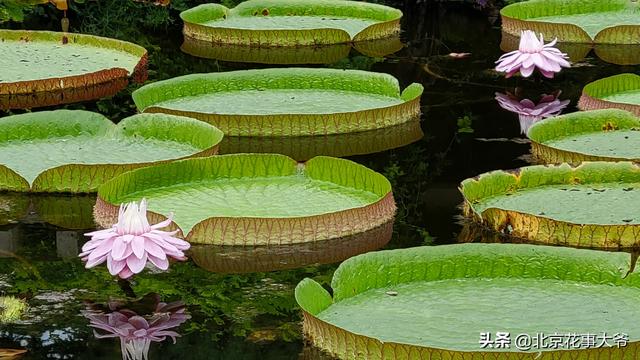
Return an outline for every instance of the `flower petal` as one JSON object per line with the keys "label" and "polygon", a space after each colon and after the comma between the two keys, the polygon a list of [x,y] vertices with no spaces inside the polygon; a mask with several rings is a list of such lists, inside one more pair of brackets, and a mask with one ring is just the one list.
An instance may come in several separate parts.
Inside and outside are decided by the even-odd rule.
{"label": "flower petal", "polygon": [[167,270],[169,266],[169,262],[167,258],[161,259],[151,255],[149,255],[148,258],[149,261],[160,270]]}
{"label": "flower petal", "polygon": [[126,262],[128,267],[132,272],[136,274],[141,272],[144,268],[146,264],[147,260],[147,255],[145,252],[142,258],[138,258],[135,256],[130,256],[126,258]]}
{"label": "flower petal", "polygon": [[130,244],[134,255],[139,258],[141,259],[145,253],[145,238],[141,236],[134,236],[134,237]]}
{"label": "flower petal", "polygon": [[119,277],[123,279],[127,279],[134,275],[134,274],[129,268],[125,266],[122,271],[121,270],[118,274]]}
{"label": "flower petal", "polygon": [[133,236],[131,235],[124,235],[118,237],[114,239],[113,246],[111,254],[114,258],[116,260],[120,260],[126,258],[125,253],[127,249],[127,242],[125,242],[125,237]]}
{"label": "flower petal", "polygon": [[145,250],[146,250],[148,254],[160,259],[166,259],[166,254],[164,250],[158,245],[153,241],[145,238],[144,242]]}
{"label": "flower petal", "polygon": [[106,255],[101,256],[103,257],[97,257],[93,259],[87,259],[87,263],[85,264],[85,268],[89,269],[104,262],[104,261],[108,259]]}
{"label": "flower petal", "polygon": [[101,244],[91,251],[88,255],[88,259],[90,260],[94,259],[98,257],[101,257],[107,254],[111,251],[114,240],[113,238],[109,238],[111,239],[103,240]]}
{"label": "flower petal", "polygon": [[531,76],[535,68],[534,64],[529,67],[524,67],[520,68],[520,72],[523,77],[527,77]]}
{"label": "flower petal", "polygon": [[111,275],[116,275],[120,273],[124,268],[126,265],[126,261],[124,260],[114,260],[111,256],[107,256],[107,266]]}

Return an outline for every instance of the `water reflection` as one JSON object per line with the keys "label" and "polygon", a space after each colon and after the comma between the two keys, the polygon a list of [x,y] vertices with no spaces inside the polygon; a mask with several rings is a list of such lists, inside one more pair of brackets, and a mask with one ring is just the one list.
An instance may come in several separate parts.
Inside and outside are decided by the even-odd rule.
{"label": "water reflection", "polygon": [[619,65],[636,65],[640,64],[640,44],[636,45],[627,44],[621,45],[623,44],[599,44],[595,46],[594,51],[597,56],[604,61],[607,62]]}
{"label": "water reflection", "polygon": [[76,231],[62,231],[58,230],[60,231],[56,231],[56,253],[58,258],[65,259],[74,259],[78,256],[79,252],[79,241],[81,238],[84,242],[84,237],[82,232]]}
{"label": "water reflection", "polygon": [[0,348],[0,359],[6,360],[17,359],[18,359],[28,351],[24,349],[16,349]]}
{"label": "water reflection", "polygon": [[351,236],[309,243],[273,246],[240,247],[236,246],[198,245],[191,247],[191,257],[197,265],[209,271],[221,273],[241,273],[262,272],[298,268],[314,264],[324,264],[340,262],[353,256],[375,250],[384,246],[390,241],[393,231],[393,220],[371,230]]}
{"label": "water reflection", "polygon": [[255,47],[236,45],[218,44],[186,37],[180,49],[186,53],[198,57],[238,63],[249,63],[295,65],[308,64],[331,64],[349,56],[351,49],[354,48],[364,55],[374,57],[383,57],[399,51],[404,46],[399,37],[362,42],[358,42],[354,44],[339,44],[318,46],[284,47]]}
{"label": "water reflection", "polygon": [[[99,306],[89,305],[87,310],[82,313],[90,322],[89,326],[94,327],[94,336],[99,339],[119,338],[120,342],[122,358],[126,360],[139,360],[148,359],[149,348],[152,342],[161,342],[170,337],[175,345],[176,338],[180,336],[175,329],[191,318],[185,311],[185,304],[181,301],[169,303],[161,302],[158,294],[149,294],[138,301],[133,303],[125,303],[111,300],[107,305],[107,309],[103,309]],[[151,311],[141,310],[151,301],[153,306]]]}
{"label": "water reflection", "polygon": [[74,103],[113,96],[128,86],[128,71],[124,69],[112,69],[108,70],[113,79],[102,83],[92,84],[76,88],[70,88],[62,90],[56,89],[32,93],[4,94],[0,94],[0,110],[23,109],[30,109],[40,107]]}
{"label": "water reflection", "polygon": [[573,246],[564,242],[561,238],[554,242],[533,241],[506,234],[487,227],[483,226],[468,219],[464,219],[460,222],[462,228],[457,237],[457,242],[462,243],[494,243],[517,244],[533,244],[543,246],[556,246],[582,248],[587,248],[596,250],[616,252],[622,251],[631,253],[633,260],[633,264],[638,256],[640,249],[632,248],[617,248],[607,247],[607,248],[588,246]]}
{"label": "water reflection", "polygon": [[415,120],[388,128],[355,133],[318,136],[270,137],[224,137],[220,145],[220,154],[245,153],[277,153],[286,155],[298,161],[304,161],[319,155],[343,157],[376,153],[405,146],[419,140],[424,136],[419,120]]}
{"label": "water reflection", "polygon": [[519,99],[516,95],[509,93],[495,93],[499,105],[506,110],[517,114],[519,119],[521,133],[526,134],[529,128],[536,122],[546,118],[555,116],[560,114],[563,109],[565,109],[571,100],[560,101],[558,98],[561,93],[559,90],[554,93],[549,95],[545,94],[541,95],[540,100],[536,103],[529,99]]}
{"label": "water reflection", "polygon": [[95,195],[79,194],[72,195],[62,194],[37,194],[15,193],[0,193],[0,225],[10,224],[18,222],[29,223],[38,223],[42,222],[68,229],[87,229],[94,228],[95,224],[93,220],[93,206],[95,203]]}
{"label": "water reflection", "polygon": [[0,258],[5,257],[12,257],[17,252],[20,247],[20,240],[19,227],[15,226],[7,229],[0,229]]}
{"label": "water reflection", "polygon": [[[40,222],[15,224],[0,227],[13,246],[7,257],[0,258],[0,293],[27,300],[29,307],[19,321],[0,325],[0,349],[28,349],[24,359],[64,358],[95,359],[122,359],[120,350],[116,349],[119,339],[99,339],[95,337],[87,319],[81,315],[84,311],[105,315],[124,308],[133,311],[147,320],[151,327],[155,324],[151,315],[158,311],[157,301],[152,299],[130,302],[104,300],[153,292],[169,296],[179,294],[191,317],[187,331],[169,330],[178,332],[182,336],[174,346],[170,338],[162,343],[151,342],[149,353],[150,359],[178,359],[192,353],[194,359],[289,359],[298,354],[302,346],[297,307],[293,298],[293,290],[299,279],[305,276],[333,272],[333,267],[313,267],[313,273],[306,269],[246,275],[223,275],[209,272],[196,266],[191,262],[185,262],[164,274],[144,273],[136,277],[128,289],[102,269],[86,270],[77,255],[68,259],[83,243],[82,231],[63,230]],[[86,305],[86,299],[93,299],[97,304]]]}
{"label": "water reflection", "polygon": [[299,355],[298,360],[334,360],[337,359],[326,352],[314,346],[307,342],[304,347],[302,351]]}
{"label": "water reflection", "polygon": [[[599,58],[606,62],[618,65],[636,65],[640,64],[640,44],[634,45],[627,45],[595,44],[597,45],[578,43],[557,43],[556,47],[563,52],[568,54],[572,62],[579,62],[585,59],[592,49]],[[518,49],[519,43],[519,37],[502,32],[502,40],[500,46],[503,51],[508,52]]]}
{"label": "water reflection", "polygon": [[[8,226],[0,227],[0,258],[14,258],[20,252],[29,251],[29,244],[24,243],[23,240],[25,237],[21,225]],[[80,242],[84,240],[83,231],[75,230],[67,230],[55,229],[55,241],[56,247],[55,256],[60,259],[65,260],[72,260],[77,258],[80,250]]]}
{"label": "water reflection", "polygon": [[501,233],[483,226],[468,219],[464,219],[460,221],[462,228],[458,236],[457,241],[460,243],[506,243],[529,244],[533,242],[518,238]]}
{"label": "water reflection", "polygon": [[0,193],[0,225],[4,225],[18,222],[18,221],[26,216],[29,210],[30,200],[28,196],[15,193]]}

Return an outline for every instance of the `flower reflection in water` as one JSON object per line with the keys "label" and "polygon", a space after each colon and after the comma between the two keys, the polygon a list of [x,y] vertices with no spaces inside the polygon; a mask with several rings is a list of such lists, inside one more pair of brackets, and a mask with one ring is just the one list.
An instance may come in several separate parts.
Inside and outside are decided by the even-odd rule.
{"label": "flower reflection in water", "polygon": [[522,134],[526,134],[528,130],[533,124],[542,119],[559,115],[564,108],[570,103],[570,100],[559,100],[558,98],[561,92],[559,90],[553,94],[543,94],[537,104],[529,99],[524,99],[520,100],[514,95],[510,93],[496,93],[496,99],[502,108],[514,113],[518,114]]}
{"label": "flower reflection in water", "polygon": [[128,306],[119,302],[113,301],[108,304],[109,312],[105,312],[97,306],[91,306],[83,315],[90,320],[90,326],[94,328],[95,337],[99,339],[106,338],[120,338],[122,356],[123,360],[147,360],[151,342],[162,342],[168,337],[172,339],[174,343],[180,335],[172,329],[179,326],[191,317],[185,313],[185,306],[183,302],[161,303],[157,294],[150,294],[139,302],[150,299],[153,301],[152,312],[141,312],[133,309],[139,304],[134,303]]}

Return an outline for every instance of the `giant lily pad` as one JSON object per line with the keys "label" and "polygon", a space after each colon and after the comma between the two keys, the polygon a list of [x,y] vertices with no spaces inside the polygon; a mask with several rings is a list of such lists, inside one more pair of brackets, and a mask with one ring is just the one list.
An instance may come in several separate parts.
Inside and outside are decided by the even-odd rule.
{"label": "giant lily pad", "polygon": [[629,0],[532,0],[510,5],[501,10],[503,31],[518,36],[522,30],[531,30],[542,33],[548,39],[558,38],[562,42],[613,44],[640,44],[640,6],[637,1]]}
{"label": "giant lily pad", "polygon": [[593,82],[585,86],[578,106],[582,110],[587,110],[609,108],[616,108],[631,111],[640,117],[640,76],[635,74],[627,73],[629,74],[621,74],[601,79]]}
{"label": "giant lily pad", "polygon": [[190,252],[191,257],[197,265],[209,271],[220,273],[247,273],[272,271],[297,268],[317,264],[324,264],[340,262],[353,256],[379,249],[390,241],[393,231],[393,220],[370,230],[353,235],[332,239],[307,243],[265,246],[246,246],[195,245],[191,247]]}
{"label": "giant lily pad", "polygon": [[[545,246],[490,244],[462,244],[413,248],[369,253],[351,258],[340,265],[331,280],[332,295],[314,280],[305,279],[296,286],[295,297],[303,312],[305,333],[313,344],[341,359],[466,359],[470,360],[573,359],[635,359],[640,347],[640,326],[636,320],[640,313],[640,275],[635,271],[626,276],[631,267],[629,254]],[[563,339],[573,334],[590,334],[601,339],[604,331],[608,345],[599,340],[591,346],[586,338],[581,344],[589,349],[576,349],[577,345],[563,343],[552,346],[541,344],[537,349],[529,342],[530,350],[515,338],[560,335]],[[493,341],[497,332],[510,333],[510,348],[481,347],[480,334],[489,332]],[[628,342],[619,347],[622,333],[628,334]]]}
{"label": "giant lily pad", "polygon": [[100,186],[95,213],[96,221],[103,226],[110,226],[117,220],[118,204],[148,198],[151,219],[161,222],[170,211],[175,213],[173,226],[180,230],[184,238],[193,243],[221,245],[279,245],[323,240],[360,233],[389,221],[395,213],[395,205],[388,180],[378,173],[351,161],[327,157],[316,157],[303,164],[283,155],[269,154],[238,154],[180,161],[137,170],[122,175]]}
{"label": "giant lily pad", "polygon": [[383,38],[397,35],[400,30],[401,11],[386,6],[356,1],[332,0],[248,0],[231,9],[219,4],[204,4],[180,13],[185,24],[183,31],[186,37],[217,43],[257,46],[294,46],[335,44]]}
{"label": "giant lily pad", "polygon": [[399,36],[394,37],[351,44],[335,44],[319,46],[279,47],[254,47],[230,44],[218,44],[186,37],[181,47],[182,51],[191,55],[199,57],[231,62],[246,63],[277,64],[299,65],[306,64],[329,64],[334,63],[348,56],[352,47],[364,55],[372,57],[383,57],[398,51],[404,46],[400,40]]}
{"label": "giant lily pad", "polygon": [[41,31],[0,30],[0,51],[3,55],[2,70],[0,77],[0,109],[27,108],[60,104],[93,99],[112,95],[126,87],[130,76],[140,83],[146,79],[147,63],[147,51],[143,48],[128,42],[87,35]]}
{"label": "giant lily pad", "polygon": [[82,111],[58,110],[17,115],[2,118],[0,122],[0,190],[47,192],[92,192],[106,180],[129,170],[159,162],[194,156],[208,156],[214,154],[223,135],[218,129],[193,119],[161,114],[143,114],[130,117],[116,125],[100,114]]}
{"label": "giant lily pad", "polygon": [[387,128],[362,132],[319,136],[262,137],[255,137],[229,136],[224,138],[220,145],[220,153],[224,154],[241,153],[276,153],[286,155],[298,161],[303,161],[320,155],[338,157],[342,157],[375,153],[408,145],[424,137],[419,120],[416,120]]}
{"label": "giant lily pad", "polygon": [[473,220],[497,231],[536,242],[592,248],[628,248],[640,245],[640,165],[628,162],[585,162],[575,168],[565,164],[554,166],[531,166],[512,171],[493,171],[462,182],[460,189],[464,197],[464,214]]}
{"label": "giant lily pad", "polygon": [[626,111],[614,109],[606,109],[573,113],[551,118],[534,124],[529,130],[528,135],[532,142],[532,153],[536,161],[543,163],[566,163],[577,164],[583,161],[616,161],[627,160],[640,161],[640,119]]}
{"label": "giant lily pad", "polygon": [[134,92],[133,97],[138,109],[145,112],[159,112],[193,117],[215,125],[228,136],[276,136],[323,135],[371,130],[399,124],[415,119],[420,113],[420,97],[424,88],[415,82],[400,93],[399,83],[392,75],[353,70],[292,68],[275,69],[247,70],[218,73],[188,75],[146,85]]}

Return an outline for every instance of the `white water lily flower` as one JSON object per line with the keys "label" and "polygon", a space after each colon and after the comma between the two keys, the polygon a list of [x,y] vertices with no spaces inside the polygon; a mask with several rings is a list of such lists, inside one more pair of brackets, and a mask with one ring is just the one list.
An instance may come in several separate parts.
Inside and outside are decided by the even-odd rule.
{"label": "white water lily flower", "polygon": [[139,205],[134,202],[120,205],[118,221],[112,228],[91,232],[84,235],[92,237],[83,247],[80,256],[86,263],[86,268],[91,268],[106,261],[110,273],[125,279],[143,270],[148,262],[162,270],[168,270],[170,257],[179,260],[187,260],[183,252],[191,247],[189,243],[173,236],[177,231],[169,232],[158,230],[169,225],[173,219],[171,214],[167,220],[151,226],[147,219],[147,203],[144,198]]}
{"label": "white water lily flower", "polygon": [[529,30],[525,30],[521,34],[519,49],[508,53],[500,57],[497,62],[496,70],[500,72],[505,72],[508,78],[519,72],[523,77],[527,77],[531,76],[536,68],[547,78],[553,78],[555,73],[560,72],[563,67],[568,68],[571,64],[567,61],[568,56],[555,47],[558,39],[554,39],[551,43],[545,45],[542,33],[539,39],[534,32]]}

